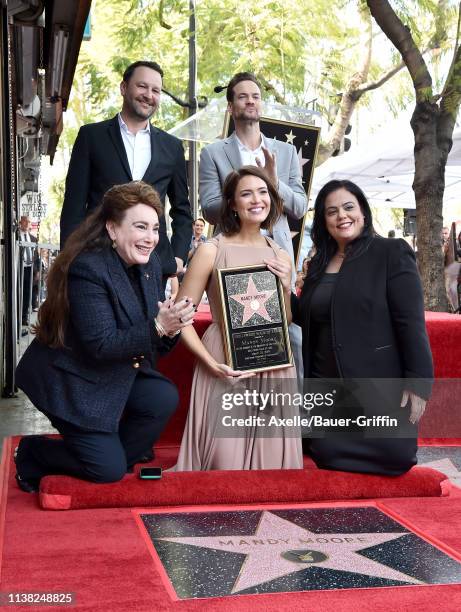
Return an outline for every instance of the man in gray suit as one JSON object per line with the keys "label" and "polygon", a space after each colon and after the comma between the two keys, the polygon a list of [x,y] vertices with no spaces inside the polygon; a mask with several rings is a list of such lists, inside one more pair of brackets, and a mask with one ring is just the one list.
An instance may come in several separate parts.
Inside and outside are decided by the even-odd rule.
{"label": "man in gray suit", "polygon": [[[233,118],[235,130],[229,137],[205,146],[201,153],[200,164],[200,201],[203,215],[210,224],[216,225],[219,221],[219,214],[222,198],[222,187],[227,176],[231,171],[245,165],[257,165],[264,168],[276,186],[284,202],[284,212],[273,228],[272,235],[274,241],[291,255],[293,262],[293,286],[295,281],[294,255],[290,230],[287,215],[299,220],[306,214],[308,202],[302,183],[300,165],[296,148],[291,144],[267,138],[261,133],[259,122],[262,108],[261,89],[258,81],[252,73],[242,72],[233,76],[227,87],[228,110]],[[291,324],[290,333],[299,376],[302,377],[302,360],[300,356],[301,337],[299,327]]]}
{"label": "man in gray suit", "polygon": [[266,138],[260,131],[259,121],[262,107],[260,86],[255,76],[248,72],[235,74],[227,86],[228,109],[234,121],[235,131],[229,137],[206,146],[201,152],[200,165],[200,201],[203,214],[207,221],[213,225],[217,225],[222,197],[222,188],[225,179],[231,171],[245,165],[254,165],[263,166],[277,187],[280,195],[284,201],[284,213],[273,228],[272,238],[294,258],[290,229],[288,224],[287,215],[298,219],[303,217],[307,210],[307,197],[302,185],[300,165],[296,149],[292,144]]}

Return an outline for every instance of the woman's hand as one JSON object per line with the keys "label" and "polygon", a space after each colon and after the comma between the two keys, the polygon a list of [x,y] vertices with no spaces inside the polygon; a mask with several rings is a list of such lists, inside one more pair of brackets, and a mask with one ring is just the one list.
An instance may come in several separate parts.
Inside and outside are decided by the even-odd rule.
{"label": "woman's hand", "polygon": [[292,267],[290,262],[284,258],[279,257],[277,258],[269,259],[264,261],[270,271],[277,275],[281,280],[284,292],[288,294],[291,292],[292,272]]}
{"label": "woman's hand", "polygon": [[221,363],[213,363],[208,366],[211,372],[216,378],[220,378],[238,380],[246,378],[252,377],[256,374],[252,372],[247,372],[235,371],[229,366],[225,364]]}
{"label": "woman's hand", "polygon": [[185,297],[175,304],[171,298],[162,303],[158,302],[159,310],[156,319],[165,332],[166,335],[171,336],[185,327],[189,325],[192,325],[196,307],[195,306],[190,298]]}
{"label": "woman's hand", "polygon": [[409,421],[413,424],[418,423],[424,413],[426,404],[426,400],[420,397],[414,393],[410,391],[404,390],[402,396],[401,407],[405,407],[410,400],[410,409],[411,409]]}

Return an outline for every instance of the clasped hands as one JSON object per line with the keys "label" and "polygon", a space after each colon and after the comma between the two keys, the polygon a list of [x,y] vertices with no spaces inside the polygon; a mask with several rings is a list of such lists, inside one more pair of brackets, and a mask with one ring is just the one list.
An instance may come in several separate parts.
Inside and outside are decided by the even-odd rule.
{"label": "clasped hands", "polygon": [[195,305],[190,298],[185,297],[176,303],[170,298],[162,302],[158,302],[159,310],[156,317],[156,321],[167,336],[172,336],[179,332],[183,328],[189,325],[192,325],[196,309]]}

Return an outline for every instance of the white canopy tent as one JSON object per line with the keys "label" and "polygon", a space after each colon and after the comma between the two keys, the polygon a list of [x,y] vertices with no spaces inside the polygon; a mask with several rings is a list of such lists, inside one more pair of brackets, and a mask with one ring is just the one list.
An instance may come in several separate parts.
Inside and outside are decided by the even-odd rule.
{"label": "white canopy tent", "polygon": [[[412,186],[414,175],[414,138],[408,120],[398,122],[394,127],[375,134],[363,145],[347,154],[330,159],[315,170],[311,198],[315,197],[322,186],[331,179],[347,179],[356,183],[364,190],[372,205],[400,208],[415,208],[415,201]],[[445,183],[444,206],[461,201],[461,129],[453,133],[453,146],[448,159],[445,175]]]}

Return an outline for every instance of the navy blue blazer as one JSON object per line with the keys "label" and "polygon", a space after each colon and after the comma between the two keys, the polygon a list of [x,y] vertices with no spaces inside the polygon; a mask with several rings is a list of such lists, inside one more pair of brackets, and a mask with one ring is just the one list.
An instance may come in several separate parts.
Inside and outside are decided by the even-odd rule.
{"label": "navy blue blazer", "polygon": [[[433,365],[431,351],[425,325],[423,293],[414,253],[405,240],[374,237],[365,252],[355,258],[345,260],[338,274],[332,299],[331,314],[333,349],[340,376],[347,379],[401,379],[402,386],[426,398],[430,396],[433,379]],[[311,372],[312,336],[310,317],[311,298],[317,282],[309,282],[308,274],[300,298],[292,297],[293,321],[302,327],[303,339],[303,357],[305,377],[309,377]]]}
{"label": "navy blue blazer", "polygon": [[[61,246],[69,235],[102,201],[102,197],[107,190],[115,185],[127,183],[133,181],[119,126],[118,115],[109,120],[82,126],[75,141],[68,169],[65,192],[61,216]],[[156,127],[151,124],[151,160],[142,180],[155,188],[163,204],[167,195],[170,203],[170,214],[172,221],[172,231],[171,244],[167,236],[165,216],[160,217],[159,240],[156,251],[161,262],[163,274],[168,275],[176,273],[176,257],[186,260],[192,233],[192,217],[188,193],[186,166],[182,142],[175,137]]]}
{"label": "navy blue blazer", "polygon": [[68,293],[70,308],[69,324],[66,336],[66,348],[52,349],[34,339],[19,362],[16,372],[17,384],[39,410],[89,430],[113,432],[118,430],[118,424],[140,364],[143,371],[152,377],[163,378],[154,370],[157,350],[166,344],[156,333],[153,321],[158,311],[158,301],[164,300],[159,259],[154,251],[147,265],[141,267],[141,287],[147,310],[145,314],[119,257],[111,248],[103,251],[86,252],[78,256],[71,266],[68,278]]}

